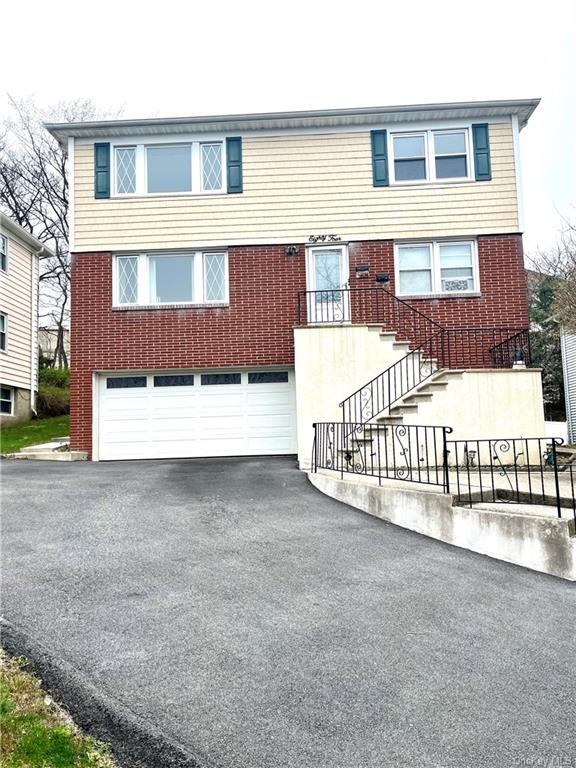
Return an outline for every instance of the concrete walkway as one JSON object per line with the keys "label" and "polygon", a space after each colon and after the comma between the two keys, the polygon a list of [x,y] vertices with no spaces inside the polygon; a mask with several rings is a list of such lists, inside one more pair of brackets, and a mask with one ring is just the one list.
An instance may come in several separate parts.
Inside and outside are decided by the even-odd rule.
{"label": "concrete walkway", "polygon": [[445,545],[354,511],[316,492],[290,459],[55,464],[2,461],[5,643],[11,650],[26,652],[85,727],[113,741],[124,767],[194,765],[227,768],[381,768],[385,766],[473,768],[576,764],[576,674],[576,589],[571,584]]}

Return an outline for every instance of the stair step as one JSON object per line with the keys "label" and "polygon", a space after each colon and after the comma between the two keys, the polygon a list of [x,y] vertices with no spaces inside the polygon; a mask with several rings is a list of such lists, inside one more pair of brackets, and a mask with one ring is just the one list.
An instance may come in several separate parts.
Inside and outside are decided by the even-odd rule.
{"label": "stair step", "polygon": [[441,391],[447,389],[449,383],[445,382],[430,381],[422,384],[418,390],[417,389],[418,394],[423,394],[428,390],[437,391]]}
{"label": "stair step", "polygon": [[380,416],[376,417],[376,422],[380,424],[389,425],[395,425],[403,423],[403,415],[386,415],[384,416]]}
{"label": "stair step", "polygon": [[401,402],[401,403],[394,405],[389,409],[390,415],[395,415],[407,412],[418,412],[418,404],[407,403]]}
{"label": "stair step", "polygon": [[433,399],[433,393],[424,393],[416,392],[418,393],[406,395],[402,402],[407,405],[416,403],[425,402],[429,401]]}

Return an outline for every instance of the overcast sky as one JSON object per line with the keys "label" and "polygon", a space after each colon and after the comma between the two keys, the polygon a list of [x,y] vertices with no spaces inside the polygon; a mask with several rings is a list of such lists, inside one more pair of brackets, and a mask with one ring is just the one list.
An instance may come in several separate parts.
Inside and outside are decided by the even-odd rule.
{"label": "overcast sky", "polygon": [[[576,220],[576,3],[572,0],[485,0],[478,2],[439,0],[324,2],[293,0],[284,3],[249,0],[200,2],[100,0],[90,3],[67,0],[20,2],[9,0],[0,9],[1,46],[0,91],[19,98],[34,95],[38,102],[47,106],[64,99],[91,98],[101,109],[121,110],[124,118],[373,106],[468,100],[542,97],[542,102],[521,136],[526,223],[525,242],[527,251],[554,243],[560,223],[559,213]],[[0,100],[0,114],[7,110],[5,97]]]}

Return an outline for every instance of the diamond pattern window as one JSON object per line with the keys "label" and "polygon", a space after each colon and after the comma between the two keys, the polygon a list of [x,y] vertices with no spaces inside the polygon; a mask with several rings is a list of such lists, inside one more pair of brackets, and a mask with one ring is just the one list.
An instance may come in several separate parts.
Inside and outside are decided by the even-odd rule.
{"label": "diamond pattern window", "polygon": [[226,301],[226,253],[204,253],[204,285],[205,301],[210,302],[221,302]]}
{"label": "diamond pattern window", "polygon": [[[170,304],[227,304],[229,300],[228,275],[228,257],[226,251],[210,252],[195,251],[184,253],[146,253],[125,255],[119,254],[115,256],[114,281],[114,302],[116,307],[165,305]],[[0,322],[0,332],[5,331]]]}
{"label": "diamond pattern window", "polygon": [[138,256],[131,256],[129,257],[118,257],[118,301],[120,305],[136,304],[138,300]]}
{"label": "diamond pattern window", "polygon": [[134,194],[136,191],[136,147],[119,147],[115,149],[116,165],[116,190],[118,194]]}
{"label": "diamond pattern window", "polygon": [[222,143],[216,143],[212,144],[201,144],[202,162],[202,185],[204,191],[216,191],[222,189]]}

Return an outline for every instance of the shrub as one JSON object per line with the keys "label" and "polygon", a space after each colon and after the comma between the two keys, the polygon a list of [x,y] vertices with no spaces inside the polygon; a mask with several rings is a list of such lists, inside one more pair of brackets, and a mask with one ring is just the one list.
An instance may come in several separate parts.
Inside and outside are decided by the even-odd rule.
{"label": "shrub", "polygon": [[38,415],[42,417],[47,417],[65,415],[69,413],[70,405],[70,394],[69,389],[45,383],[40,383],[37,398],[37,407]]}
{"label": "shrub", "polygon": [[70,369],[48,368],[44,368],[39,371],[39,383],[48,385],[64,389],[68,389],[70,385]]}

